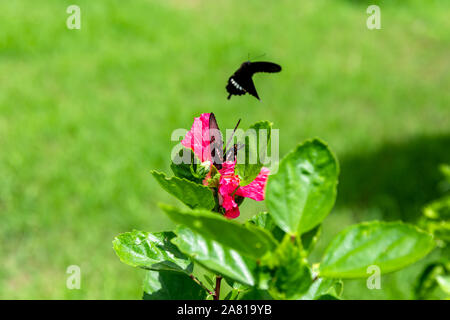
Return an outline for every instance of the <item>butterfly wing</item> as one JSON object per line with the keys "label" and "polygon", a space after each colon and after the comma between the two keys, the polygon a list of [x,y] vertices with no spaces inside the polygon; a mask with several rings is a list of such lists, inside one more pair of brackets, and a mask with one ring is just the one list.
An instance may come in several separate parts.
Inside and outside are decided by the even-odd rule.
{"label": "butterfly wing", "polygon": [[243,79],[242,78],[241,84],[242,82],[242,86],[246,92],[253,96],[259,100],[260,100],[253,81],[251,75],[247,77]]}
{"label": "butterfly wing", "polygon": [[228,79],[228,83],[227,84],[226,89],[229,94],[228,99],[230,99],[232,95],[243,95],[247,92],[246,91],[242,85],[243,79],[247,77],[251,77],[251,75],[248,75],[248,71],[242,70],[242,66]]}
{"label": "butterfly wing", "polygon": [[223,154],[223,141],[221,133],[214,114],[211,112],[209,119],[209,135],[211,150],[211,156],[213,163],[217,169],[221,169],[224,157]]}
{"label": "butterfly wing", "polygon": [[233,95],[243,95],[246,93],[248,93],[260,100],[254,84],[252,78],[253,73],[250,68],[250,63],[245,63],[229,78],[228,83],[226,88],[229,93],[228,100]]}
{"label": "butterfly wing", "polygon": [[281,66],[275,63],[262,61],[260,62],[251,62],[248,67],[249,71],[252,75],[255,73],[259,72],[272,73],[277,73],[281,71],[282,70]]}

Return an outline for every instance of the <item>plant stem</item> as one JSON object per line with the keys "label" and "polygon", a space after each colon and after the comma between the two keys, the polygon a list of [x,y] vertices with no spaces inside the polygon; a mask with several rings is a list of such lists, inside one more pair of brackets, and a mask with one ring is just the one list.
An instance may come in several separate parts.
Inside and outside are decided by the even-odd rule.
{"label": "plant stem", "polygon": [[214,293],[209,290],[201,281],[192,274],[189,275],[191,279],[199,285],[209,293],[207,294],[213,295]]}
{"label": "plant stem", "polygon": [[294,243],[295,245],[296,239],[296,235],[291,235],[290,239],[292,243]]}
{"label": "plant stem", "polygon": [[217,275],[216,278],[216,284],[214,296],[214,300],[219,300],[220,296],[220,289],[222,277],[219,275]]}

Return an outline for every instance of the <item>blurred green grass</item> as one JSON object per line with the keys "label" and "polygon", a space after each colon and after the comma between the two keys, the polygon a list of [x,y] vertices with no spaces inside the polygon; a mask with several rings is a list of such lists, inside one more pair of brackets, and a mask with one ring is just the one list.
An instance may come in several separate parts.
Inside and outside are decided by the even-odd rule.
{"label": "blurred green grass", "polygon": [[[319,245],[317,257],[330,237],[348,224],[363,220],[416,217],[422,204],[436,196],[439,162],[449,161],[450,111],[450,26],[448,1],[378,1],[382,15],[382,29],[371,31],[366,28],[366,1],[232,0],[186,0],[76,1],[81,8],[82,30],[66,29],[67,7],[75,1],[22,0],[0,3],[0,229],[0,298],[23,299],[140,299],[142,273],[120,263],[113,252],[111,242],[116,234],[134,229],[157,231],[173,226],[155,205],[159,202],[176,203],[151,180],[149,169],[169,170],[172,129],[190,127],[194,116],[202,112],[214,111],[222,128],[232,127],[240,117],[243,127],[262,119],[271,120],[280,131],[280,150],[281,156],[305,138],[318,136],[327,141],[340,159],[342,171],[337,207],[326,221],[324,237]],[[225,84],[228,77],[249,56],[264,54],[264,59],[281,63],[284,72],[271,76],[254,76],[263,103],[248,96],[226,100]],[[393,274],[378,293],[369,292],[361,283],[351,283],[344,289],[347,298],[408,298],[404,284],[412,279],[398,280]],[[82,272],[81,290],[66,290],[66,267],[79,264]],[[247,217],[256,212],[260,204],[244,203]]]}

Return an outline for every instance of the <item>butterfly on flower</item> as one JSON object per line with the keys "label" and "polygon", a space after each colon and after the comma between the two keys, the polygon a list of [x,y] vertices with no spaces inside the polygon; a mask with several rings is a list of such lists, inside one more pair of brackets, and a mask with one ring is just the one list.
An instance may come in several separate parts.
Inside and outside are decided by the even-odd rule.
{"label": "butterfly on flower", "polygon": [[[236,155],[241,146],[238,144],[233,144],[232,148],[227,149],[233,137],[233,135],[228,141],[224,148],[223,138],[215,117],[213,113],[204,113],[195,119],[190,131],[188,131],[181,143],[185,147],[192,150],[202,163],[206,163],[211,168],[202,183],[212,188],[217,198],[220,211],[228,218],[236,218],[240,215],[239,205],[245,197],[258,201],[264,200],[265,187],[269,173],[269,168],[262,167],[260,172],[253,181],[244,186],[240,186],[241,178],[235,173],[235,168],[237,159]],[[235,132],[240,122],[239,120],[234,129],[233,134]]]}

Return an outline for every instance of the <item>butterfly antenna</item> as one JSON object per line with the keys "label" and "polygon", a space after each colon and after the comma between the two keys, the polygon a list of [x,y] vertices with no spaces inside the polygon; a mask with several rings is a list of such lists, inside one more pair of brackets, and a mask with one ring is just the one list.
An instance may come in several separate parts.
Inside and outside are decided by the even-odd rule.
{"label": "butterfly antenna", "polygon": [[238,127],[240,123],[241,119],[239,119],[233,131],[233,133],[229,140],[228,141],[226,145],[225,150],[227,150],[230,142],[231,142]]}

